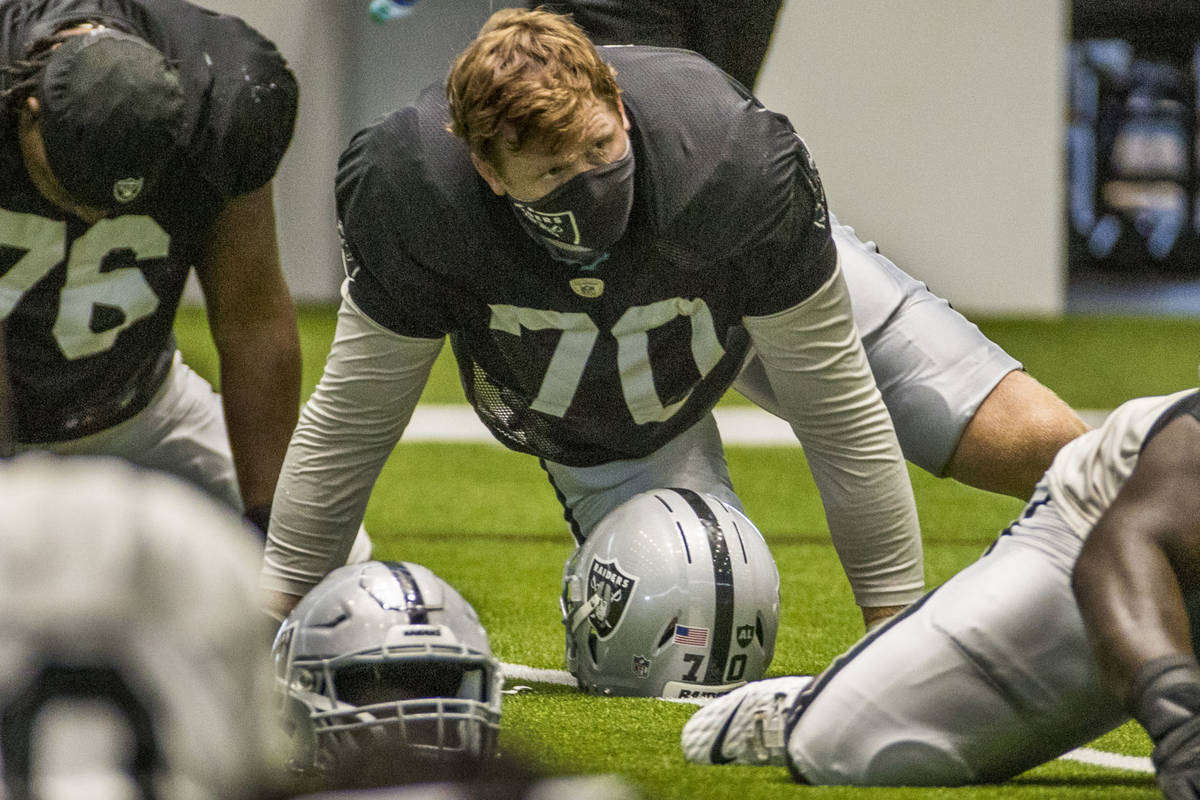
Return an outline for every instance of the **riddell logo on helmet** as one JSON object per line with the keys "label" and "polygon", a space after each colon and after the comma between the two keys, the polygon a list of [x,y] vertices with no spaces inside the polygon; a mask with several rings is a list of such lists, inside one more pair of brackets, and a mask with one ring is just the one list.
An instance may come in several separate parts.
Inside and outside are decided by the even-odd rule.
{"label": "riddell logo on helmet", "polygon": [[668,699],[694,700],[711,699],[720,697],[744,685],[746,681],[739,681],[734,683],[724,684],[705,685],[678,681],[668,681],[663,688],[661,696]]}
{"label": "riddell logo on helmet", "polygon": [[118,180],[113,185],[113,196],[116,201],[123,204],[129,203],[138,197],[142,190],[144,185],[144,179],[139,177],[130,177]]}
{"label": "riddell logo on helmet", "polygon": [[709,699],[723,696],[732,690],[711,691],[705,690],[679,690],[678,699]]}

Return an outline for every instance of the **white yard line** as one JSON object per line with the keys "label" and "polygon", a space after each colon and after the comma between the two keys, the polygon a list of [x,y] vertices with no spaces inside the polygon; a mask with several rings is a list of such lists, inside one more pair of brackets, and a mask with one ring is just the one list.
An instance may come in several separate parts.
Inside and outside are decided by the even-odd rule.
{"label": "white yard line", "polygon": [[[1150,758],[1124,755],[1087,748],[1078,748],[1060,756],[1060,759],[1074,761],[1095,766],[1141,773],[1153,774],[1154,770]],[[520,682],[547,683],[574,687],[578,684],[572,675],[564,670],[534,668],[519,664],[503,663],[502,668],[507,684],[512,685]],[[702,705],[709,701],[703,700],[668,700],[674,702]]]}
{"label": "white yard line", "polygon": [[[467,405],[448,405],[420,404],[404,434],[404,441],[420,441],[486,443],[498,444]],[[722,407],[714,410],[723,441],[727,444],[750,446],[793,446],[797,444],[796,438],[786,422],[756,407]],[[1095,426],[1101,423],[1108,412],[1100,410],[1081,410],[1080,414],[1088,424]]]}
{"label": "white yard line", "polygon": [[1087,748],[1079,748],[1062,755],[1061,759],[1074,761],[1091,765],[1142,773],[1155,773],[1150,757],[1138,757],[1119,754]]}

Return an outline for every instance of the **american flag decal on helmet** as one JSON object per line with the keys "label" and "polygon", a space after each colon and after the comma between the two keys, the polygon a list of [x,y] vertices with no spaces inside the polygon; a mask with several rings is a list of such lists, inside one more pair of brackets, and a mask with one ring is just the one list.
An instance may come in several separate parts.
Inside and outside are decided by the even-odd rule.
{"label": "american flag decal on helmet", "polygon": [[709,631],[707,628],[676,625],[673,643],[689,646],[704,647],[708,645]]}

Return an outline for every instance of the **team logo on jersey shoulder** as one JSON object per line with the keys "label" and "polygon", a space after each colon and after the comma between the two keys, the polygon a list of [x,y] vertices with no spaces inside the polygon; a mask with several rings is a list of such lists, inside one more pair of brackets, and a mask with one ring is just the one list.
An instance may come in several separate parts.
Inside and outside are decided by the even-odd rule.
{"label": "team logo on jersey shoulder", "polygon": [[569,284],[574,293],[581,297],[590,299],[600,297],[604,291],[604,281],[598,278],[592,278],[585,277],[570,279]]}
{"label": "team logo on jersey shoulder", "polygon": [[595,607],[589,615],[589,619],[599,638],[604,639],[611,635],[618,626],[637,582],[636,576],[627,575],[613,562],[593,559],[589,572],[587,593],[590,599],[595,599]]}
{"label": "team logo on jersey shoulder", "polygon": [[116,201],[123,204],[130,203],[139,196],[144,186],[144,179],[139,177],[128,177],[116,181],[113,185],[113,196]]}

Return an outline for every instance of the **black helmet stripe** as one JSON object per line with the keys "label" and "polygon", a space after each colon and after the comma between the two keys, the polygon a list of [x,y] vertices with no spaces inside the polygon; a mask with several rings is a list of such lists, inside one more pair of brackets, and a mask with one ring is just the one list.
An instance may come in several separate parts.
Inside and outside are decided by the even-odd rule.
{"label": "black helmet stripe", "polygon": [[712,510],[704,499],[695,490],[675,488],[676,492],[687,502],[702,524],[707,534],[712,557],[714,577],[715,613],[709,658],[704,679],[704,684],[719,684],[724,682],[733,629],[734,605],[734,589],[731,559],[725,534]]}
{"label": "black helmet stripe", "polygon": [[408,612],[411,624],[428,624],[428,616],[423,595],[415,578],[405,563],[388,561],[384,562],[400,584],[407,606],[406,611]]}
{"label": "black helmet stripe", "polygon": [[[692,563],[692,558],[689,545],[686,534],[680,521],[676,520],[676,528],[680,536],[685,552],[688,565]],[[674,511],[666,499],[660,493],[653,496],[666,508],[668,512],[673,514]]]}

